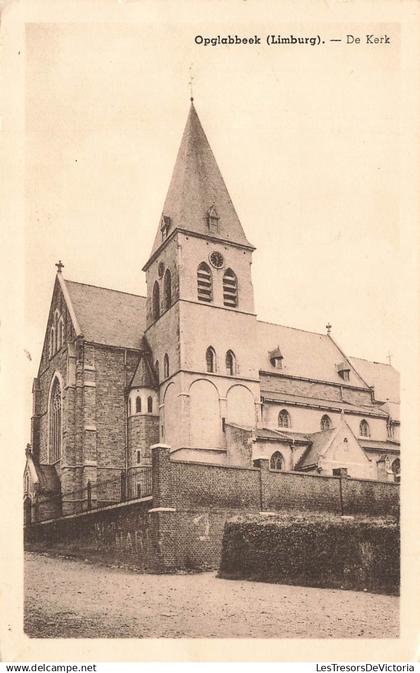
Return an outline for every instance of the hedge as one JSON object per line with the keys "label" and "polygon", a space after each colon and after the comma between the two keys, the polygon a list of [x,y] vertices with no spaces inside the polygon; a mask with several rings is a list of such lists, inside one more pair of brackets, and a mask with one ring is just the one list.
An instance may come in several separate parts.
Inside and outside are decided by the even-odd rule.
{"label": "hedge", "polygon": [[383,593],[398,594],[400,579],[400,535],[399,522],[392,520],[357,519],[352,520],[315,515],[311,516],[286,516],[267,519],[238,517],[225,523],[219,576],[226,578],[241,578],[295,585],[349,589]]}

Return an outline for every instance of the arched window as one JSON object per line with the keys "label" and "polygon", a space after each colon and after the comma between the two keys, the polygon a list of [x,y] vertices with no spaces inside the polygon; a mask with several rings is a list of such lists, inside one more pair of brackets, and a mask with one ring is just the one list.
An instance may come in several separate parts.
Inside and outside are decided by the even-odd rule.
{"label": "arched window", "polygon": [[130,417],[132,413],[132,409],[131,400],[129,397],[128,402],[128,414]]}
{"label": "arched window", "polygon": [[323,415],[321,419],[320,428],[321,426],[321,431],[325,431],[330,429],[332,426],[331,420],[329,416],[327,415]]}
{"label": "arched window", "polygon": [[279,471],[283,470],[284,464],[284,459],[282,455],[279,451],[276,451],[276,452],[272,454],[270,461],[270,469],[274,471]]}
{"label": "arched window", "polygon": [[58,378],[55,379],[51,389],[49,408],[49,462],[54,463],[61,459],[62,420],[62,397],[60,384]]}
{"label": "arched window", "polygon": [[213,298],[212,279],[212,275],[210,267],[203,261],[198,267],[197,274],[197,294],[198,300],[206,302],[211,302]]}
{"label": "arched window", "polygon": [[140,396],[137,396],[136,399],[136,413],[141,413],[141,400]]}
{"label": "arched window", "polygon": [[169,358],[167,354],[165,354],[164,359],[164,373],[163,371],[164,377],[165,379],[169,377]]}
{"label": "arched window", "polygon": [[212,347],[208,347],[206,353],[206,360],[207,372],[211,373],[216,371],[216,355],[215,351]]}
{"label": "arched window", "polygon": [[223,276],[223,300],[225,306],[234,307],[238,306],[238,292],[237,279],[236,275],[233,270],[229,268],[225,272]]}
{"label": "arched window", "polygon": [[290,416],[287,410],[285,409],[284,409],[279,412],[278,419],[278,423],[279,427],[287,428],[291,427],[291,423]]}
{"label": "arched window", "polygon": [[64,344],[64,322],[62,317],[60,317],[58,324],[58,340],[57,338],[58,345],[58,349],[61,349]]}
{"label": "arched window", "polygon": [[364,419],[360,422],[360,428],[359,432],[360,436],[365,437],[370,437],[370,430],[368,422]]}
{"label": "arched window", "polygon": [[158,359],[155,363],[155,370],[157,378],[158,383],[160,379],[159,363]]}
{"label": "arched window", "polygon": [[147,409],[148,413],[152,413],[153,411],[153,400],[152,396],[149,396],[147,400]]}
{"label": "arched window", "polygon": [[400,482],[400,459],[396,458],[393,462],[391,466],[391,469],[394,476],[394,481],[396,482]]}
{"label": "arched window", "polygon": [[169,270],[170,269],[167,269],[164,276],[164,302],[165,310],[170,308],[172,301],[172,291],[171,274]]}
{"label": "arched window", "polygon": [[227,374],[231,376],[235,375],[236,371],[236,359],[234,354],[230,349],[226,354],[226,370]]}
{"label": "arched window", "polygon": [[158,281],[155,281],[153,288],[153,293],[152,298],[153,308],[152,306],[153,312],[153,319],[156,320],[159,318],[160,314],[160,292],[159,285]]}
{"label": "arched window", "polygon": [[49,352],[49,356],[50,358],[54,355],[55,351],[55,331],[54,327],[51,327],[50,334]]}

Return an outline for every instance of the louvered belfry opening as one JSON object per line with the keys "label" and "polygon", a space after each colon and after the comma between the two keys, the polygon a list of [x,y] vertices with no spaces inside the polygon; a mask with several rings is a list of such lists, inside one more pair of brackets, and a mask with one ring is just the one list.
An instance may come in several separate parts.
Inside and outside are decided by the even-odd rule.
{"label": "louvered belfry opening", "polygon": [[223,300],[225,306],[234,307],[238,306],[238,293],[237,278],[235,274],[232,269],[227,269],[223,277]]}
{"label": "louvered belfry opening", "polygon": [[211,302],[213,298],[212,285],[212,274],[210,268],[206,263],[202,262],[199,266],[197,272],[197,290],[198,300],[206,302]]}

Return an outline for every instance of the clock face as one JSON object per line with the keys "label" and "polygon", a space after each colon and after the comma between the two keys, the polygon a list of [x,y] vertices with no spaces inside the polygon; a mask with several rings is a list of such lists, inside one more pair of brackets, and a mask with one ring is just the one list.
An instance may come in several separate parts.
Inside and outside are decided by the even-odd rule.
{"label": "clock face", "polygon": [[210,254],[209,259],[212,266],[218,269],[222,268],[224,263],[224,259],[221,253],[216,251],[214,251]]}

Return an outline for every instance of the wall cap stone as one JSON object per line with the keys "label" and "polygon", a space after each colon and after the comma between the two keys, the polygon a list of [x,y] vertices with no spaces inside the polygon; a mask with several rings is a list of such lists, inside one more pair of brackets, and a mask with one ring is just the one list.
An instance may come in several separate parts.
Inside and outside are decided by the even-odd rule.
{"label": "wall cap stone", "polygon": [[174,508],[168,507],[157,507],[148,510],[148,513],[163,512],[174,512],[178,511]]}

